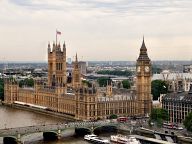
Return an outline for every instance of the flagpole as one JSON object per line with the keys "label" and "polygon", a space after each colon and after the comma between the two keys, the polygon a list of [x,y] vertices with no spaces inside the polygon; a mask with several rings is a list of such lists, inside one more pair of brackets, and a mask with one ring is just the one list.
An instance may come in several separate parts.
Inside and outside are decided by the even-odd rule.
{"label": "flagpole", "polygon": [[57,28],[56,30],[56,47],[57,45]]}

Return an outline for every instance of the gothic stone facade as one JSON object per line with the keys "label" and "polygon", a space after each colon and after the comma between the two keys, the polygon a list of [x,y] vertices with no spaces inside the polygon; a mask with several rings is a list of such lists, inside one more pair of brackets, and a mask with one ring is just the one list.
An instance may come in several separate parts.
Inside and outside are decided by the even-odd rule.
{"label": "gothic stone facade", "polygon": [[151,62],[147,54],[147,50],[145,46],[144,39],[140,50],[140,54],[137,63],[137,75],[136,90],[125,90],[122,93],[119,89],[114,90],[110,84],[106,88],[105,96],[99,90],[93,83],[91,87],[89,87],[81,82],[81,75],[78,64],[77,55],[73,67],[72,78],[68,79],[66,71],[66,47],[64,43],[62,50],[60,44],[53,44],[52,50],[50,44],[48,44],[48,82],[45,86],[42,81],[37,79],[35,81],[34,88],[20,88],[17,81],[13,79],[9,79],[5,80],[5,86],[4,90],[5,96],[5,103],[12,104],[17,101],[33,104],[46,107],[50,110],[58,112],[72,116],[75,119],[80,120],[101,119],[109,117],[112,114],[116,114],[119,116],[143,116],[151,112],[152,102],[150,87],[151,85]]}

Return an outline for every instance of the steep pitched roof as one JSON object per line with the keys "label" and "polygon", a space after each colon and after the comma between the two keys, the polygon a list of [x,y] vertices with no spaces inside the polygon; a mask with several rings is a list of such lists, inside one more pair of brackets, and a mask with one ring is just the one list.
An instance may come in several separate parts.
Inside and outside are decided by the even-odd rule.
{"label": "steep pitched roof", "polygon": [[147,53],[147,49],[145,45],[144,37],[143,36],[143,40],[140,50],[140,54],[137,60],[138,61],[150,61],[150,60]]}

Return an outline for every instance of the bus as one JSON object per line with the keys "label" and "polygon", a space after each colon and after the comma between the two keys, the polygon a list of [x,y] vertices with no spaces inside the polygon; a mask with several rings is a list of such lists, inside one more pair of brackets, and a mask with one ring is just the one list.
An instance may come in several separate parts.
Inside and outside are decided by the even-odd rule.
{"label": "bus", "polygon": [[174,124],[172,123],[163,123],[163,127],[165,128],[172,129],[174,128]]}
{"label": "bus", "polygon": [[171,123],[163,123],[163,127],[166,128],[170,129],[183,130],[183,127],[179,127],[177,124]]}
{"label": "bus", "polygon": [[117,120],[119,122],[127,122],[128,118],[126,117],[118,117]]}

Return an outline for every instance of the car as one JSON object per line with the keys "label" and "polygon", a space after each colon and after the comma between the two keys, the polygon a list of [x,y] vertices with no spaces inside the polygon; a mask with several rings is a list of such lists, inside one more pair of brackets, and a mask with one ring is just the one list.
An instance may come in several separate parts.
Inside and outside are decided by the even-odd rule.
{"label": "car", "polygon": [[149,123],[153,126],[154,126],[154,123],[153,122]]}
{"label": "car", "polygon": [[183,130],[183,127],[177,127],[177,130]]}

